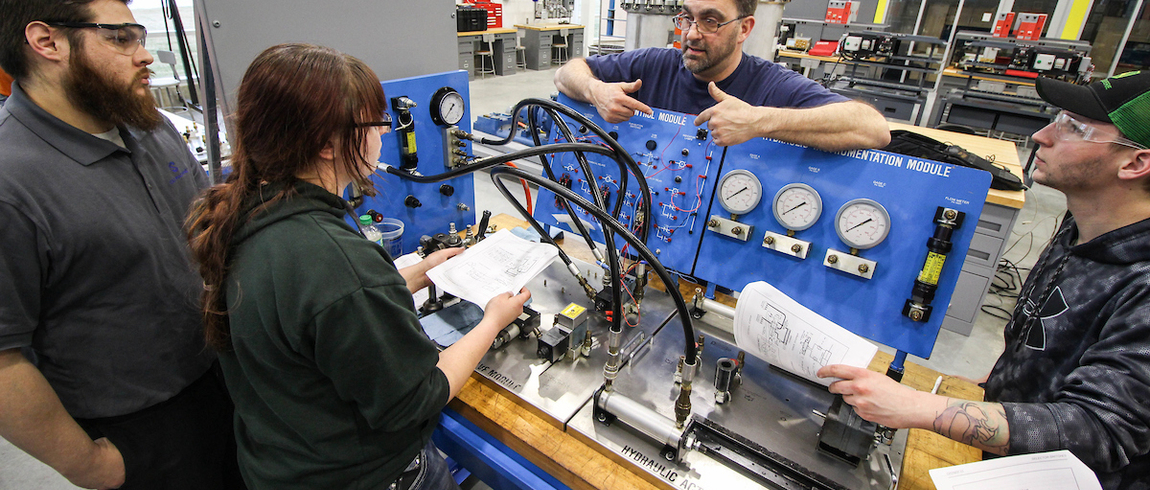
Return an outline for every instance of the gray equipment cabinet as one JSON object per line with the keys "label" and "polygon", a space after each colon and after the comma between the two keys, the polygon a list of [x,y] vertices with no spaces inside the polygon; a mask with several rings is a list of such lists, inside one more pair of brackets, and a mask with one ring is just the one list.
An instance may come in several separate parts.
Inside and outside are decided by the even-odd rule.
{"label": "gray equipment cabinet", "polygon": [[557,42],[565,41],[567,48],[567,59],[584,56],[584,26],[572,24],[552,24],[550,25],[516,25],[520,29],[525,31],[524,41],[526,65],[528,69],[537,70],[545,70],[550,68],[552,61],[552,48]]}
{"label": "gray equipment cabinet", "polygon": [[551,48],[553,36],[553,32],[528,29],[525,35],[525,58],[528,69],[537,70],[542,70],[549,69],[551,64]]}
{"label": "gray equipment cabinet", "polygon": [[582,29],[573,29],[568,36],[569,59],[580,57],[584,56],[584,34]]}
{"label": "gray equipment cabinet", "polygon": [[517,32],[497,33],[493,44],[493,49],[496,75],[504,76],[514,74],[516,70],[516,62]]}
{"label": "gray equipment cabinet", "polygon": [[998,262],[1003,252],[1020,210],[989,202],[984,205],[983,211],[979,219],[945,317],[941,327],[963,335],[970,335],[996,271]]}
{"label": "gray equipment cabinet", "polygon": [[467,71],[469,80],[474,79],[475,75],[474,57],[475,49],[475,36],[458,36],[458,69]]}

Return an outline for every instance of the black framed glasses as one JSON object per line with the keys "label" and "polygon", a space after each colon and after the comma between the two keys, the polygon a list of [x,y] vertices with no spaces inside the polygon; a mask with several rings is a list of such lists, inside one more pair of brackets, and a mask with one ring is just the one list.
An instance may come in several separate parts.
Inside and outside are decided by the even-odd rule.
{"label": "black framed glasses", "polygon": [[83,29],[96,29],[119,53],[130,56],[134,55],[138,49],[146,45],[147,31],[143,25],[134,23],[109,24],[82,22],[51,22],[45,21],[46,26]]}
{"label": "black framed glasses", "polygon": [[384,112],[381,117],[381,121],[367,122],[362,122],[354,124],[357,127],[381,127],[383,132],[389,132],[392,127],[392,119],[389,113]]}
{"label": "black framed glasses", "polygon": [[706,18],[699,20],[695,20],[683,14],[672,17],[674,25],[685,34],[688,32],[690,27],[693,26],[702,34],[713,34],[717,32],[719,28],[747,17],[743,16],[724,22],[719,22],[712,18]]}

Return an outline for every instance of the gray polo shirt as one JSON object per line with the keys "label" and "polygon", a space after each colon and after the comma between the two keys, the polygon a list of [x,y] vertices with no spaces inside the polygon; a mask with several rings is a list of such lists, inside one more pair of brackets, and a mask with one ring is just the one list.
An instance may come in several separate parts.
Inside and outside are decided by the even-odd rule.
{"label": "gray polo shirt", "polygon": [[39,367],[73,418],[92,418],[128,414],[167,400],[204,374],[216,356],[203,342],[198,302],[202,282],[191,263],[182,224],[191,203],[208,183],[207,178],[170,122],[151,132],[121,128],[126,149],[75,128],[42,110],[14,83],[13,92],[0,113],[0,350],[31,346],[38,355]]}

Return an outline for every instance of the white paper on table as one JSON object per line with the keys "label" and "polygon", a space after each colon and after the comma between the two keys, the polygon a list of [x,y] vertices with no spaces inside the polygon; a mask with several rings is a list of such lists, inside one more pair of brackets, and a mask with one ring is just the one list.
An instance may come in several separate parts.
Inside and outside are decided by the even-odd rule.
{"label": "white paper on table", "polygon": [[490,299],[505,292],[515,294],[531,280],[558,258],[558,251],[553,245],[530,242],[516,236],[506,229],[502,229],[473,246],[463,253],[428,271],[427,275],[440,289],[484,308]]}
{"label": "white paper on table", "polygon": [[758,281],[746,286],[739,297],[736,308],[734,323],[735,342],[741,349],[777,367],[828,387],[837,378],[818,378],[815,373],[824,365],[843,364],[866,368],[878,350],[874,344],[813,312],[766,282]]}
{"label": "white paper on table", "polygon": [[[401,269],[415,265],[421,262],[423,259],[418,253],[412,252],[393,259],[396,269]],[[429,296],[429,292],[427,288],[425,288],[413,293],[413,301],[416,307],[417,308],[425,302]]]}
{"label": "white paper on table", "polygon": [[972,490],[992,488],[998,490],[1101,490],[1101,486],[1095,474],[1082,462],[1069,451],[1062,450],[1049,452],[1018,455],[949,467],[928,470],[937,490]]}

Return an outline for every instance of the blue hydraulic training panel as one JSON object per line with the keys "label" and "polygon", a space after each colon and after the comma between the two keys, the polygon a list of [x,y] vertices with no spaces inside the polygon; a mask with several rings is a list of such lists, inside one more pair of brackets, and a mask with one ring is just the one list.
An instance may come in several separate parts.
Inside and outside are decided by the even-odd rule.
{"label": "blue hydraulic training panel", "polygon": [[[656,109],[651,117],[640,113],[621,124],[607,124],[591,106],[560,95],[559,102],[576,110],[609,133],[617,134],[617,140],[639,165],[652,193],[652,212],[647,245],[667,268],[688,272],[692,268],[701,238],[705,230],[705,216],[723,148],[715,146],[706,129],[694,127],[692,116]],[[572,153],[548,154],[550,166],[558,181],[590,201],[593,181],[604,195],[608,210],[612,210],[621,190],[619,166],[608,156],[597,154],[586,155],[595,177],[587,177]],[[562,202],[551,192],[541,188],[533,214],[539,222],[575,231]],[[620,221],[638,236],[639,187],[632,176],[624,194]],[[587,223],[592,238],[599,243],[604,243],[602,228],[586,210],[576,208],[576,216]],[[564,117],[577,141],[603,144],[599,138],[574,121]],[[548,142],[556,142],[560,134],[554,124]],[[617,238],[616,245],[621,248],[625,243]]]}
{"label": "blue hydraulic training panel", "polygon": [[[398,168],[404,162],[402,137],[409,143],[408,152],[413,148],[418,172],[423,175],[434,175],[448,171],[453,148],[470,155],[470,141],[460,141],[461,147],[450,147],[445,131],[450,127],[442,121],[443,113],[460,108],[445,106],[459,100],[452,97],[446,102],[441,101],[444,87],[456,91],[463,101],[462,116],[455,126],[470,133],[471,121],[468,80],[466,71],[455,71],[382,82],[393,124],[390,132],[382,136],[381,162]],[[419,184],[379,171],[372,178],[378,192],[375,197],[366,197],[356,212],[361,215],[373,210],[387,217],[399,219],[405,224],[402,239],[403,253],[414,252],[418,246],[420,236],[446,232],[448,223],[455,223],[459,230],[474,223],[474,182],[471,174],[432,184]],[[415,103],[405,114],[396,108],[394,101],[402,95]],[[411,131],[400,129],[410,121]]]}
{"label": "blue hydraulic training panel", "polygon": [[[991,179],[987,172],[873,150],[832,153],[760,138],[727,149],[718,180],[719,194],[738,205],[750,206],[742,198],[759,183],[761,200],[753,207],[734,217],[716,201],[709,208],[708,218],[721,225],[705,231],[693,275],[736,291],[755,281],[765,281],[826,318],[862,336],[921,357],[929,358],[982,210]],[[940,207],[965,213],[965,222],[954,231],[944,267],[934,269],[938,284],[928,322],[916,322],[903,315],[903,309],[927,257],[927,243],[936,231],[935,217]],[[731,237],[729,229],[739,226],[748,235],[746,241]],[[821,213],[815,213],[815,193],[821,200]],[[852,242],[844,242],[836,227]],[[789,234],[785,221],[794,226]]]}

